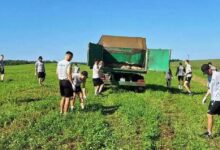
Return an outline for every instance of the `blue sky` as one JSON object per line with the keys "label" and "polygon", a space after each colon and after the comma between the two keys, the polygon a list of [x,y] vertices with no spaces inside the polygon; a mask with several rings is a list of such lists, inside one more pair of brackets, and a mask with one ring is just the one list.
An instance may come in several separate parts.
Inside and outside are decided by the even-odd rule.
{"label": "blue sky", "polygon": [[62,59],[66,50],[70,50],[74,52],[74,61],[87,61],[87,47],[89,42],[97,42],[102,34],[132,36],[146,37],[148,48],[168,48],[172,49],[172,58],[186,59],[188,54],[191,59],[197,59],[220,58],[220,4],[220,0],[132,0],[50,0],[0,0],[0,53],[3,53],[7,59],[21,59],[34,60],[40,55],[49,60],[58,60]]}

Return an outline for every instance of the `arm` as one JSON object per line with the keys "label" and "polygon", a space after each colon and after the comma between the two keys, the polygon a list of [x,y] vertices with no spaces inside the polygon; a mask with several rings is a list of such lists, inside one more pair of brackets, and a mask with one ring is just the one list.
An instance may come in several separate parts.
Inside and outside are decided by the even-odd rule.
{"label": "arm", "polygon": [[86,99],[86,88],[85,87],[86,83],[86,79],[82,84],[82,88],[83,98]]}
{"label": "arm", "polygon": [[67,69],[67,74],[68,80],[72,83],[73,83],[72,78],[72,68],[71,64],[70,64]]}
{"label": "arm", "polygon": [[38,65],[36,61],[35,66],[35,75],[37,75],[37,71]]}

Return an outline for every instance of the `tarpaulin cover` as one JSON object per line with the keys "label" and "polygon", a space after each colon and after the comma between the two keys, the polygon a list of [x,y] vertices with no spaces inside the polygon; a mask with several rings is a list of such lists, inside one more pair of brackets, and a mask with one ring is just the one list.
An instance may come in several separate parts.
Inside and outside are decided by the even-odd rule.
{"label": "tarpaulin cover", "polygon": [[155,71],[168,71],[169,67],[170,58],[171,50],[165,49],[148,49],[148,62],[147,67],[148,65],[148,70]]}
{"label": "tarpaulin cover", "polygon": [[99,44],[104,46],[104,47],[127,48],[133,48],[142,50],[146,50],[147,48],[146,44],[146,40],[145,38],[137,37],[129,37],[117,36],[103,35],[100,39],[98,43]]}

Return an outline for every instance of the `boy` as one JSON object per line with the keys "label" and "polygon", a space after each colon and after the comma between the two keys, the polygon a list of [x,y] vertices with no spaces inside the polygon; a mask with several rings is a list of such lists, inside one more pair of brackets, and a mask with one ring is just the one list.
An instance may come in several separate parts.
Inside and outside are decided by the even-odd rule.
{"label": "boy", "polygon": [[216,115],[220,115],[220,72],[214,71],[211,68],[208,64],[203,64],[205,65],[202,65],[201,69],[203,73],[211,76],[212,78],[212,79],[210,83],[211,100],[210,103],[207,114],[208,122],[207,132],[204,133],[204,136],[209,138],[212,137],[213,120],[213,116]]}
{"label": "boy", "polygon": [[65,116],[66,115],[68,111],[70,98],[73,96],[72,81],[72,69],[70,61],[72,60],[73,54],[72,52],[68,51],[67,50],[64,60],[58,62],[57,67],[57,73],[59,81],[61,98],[60,105],[60,111],[61,115],[63,112]]}
{"label": "boy", "polygon": [[180,61],[178,68],[177,66],[176,76],[178,76],[179,85],[178,86],[179,89],[182,89],[183,85],[184,75],[185,72],[183,71],[185,70],[184,67]]}
{"label": "boy", "polygon": [[4,55],[0,55],[0,68],[1,82],[5,81],[4,80],[5,70],[4,58]]}
{"label": "boy", "polygon": [[166,73],[166,82],[167,88],[171,88],[171,81],[173,76],[172,73],[171,69],[169,67],[169,69]]}
{"label": "boy", "polygon": [[[73,84],[72,82],[73,90],[73,100],[70,101],[71,109],[71,111],[73,111],[76,99],[76,96],[78,96],[80,100],[80,105],[82,110],[84,109],[85,105],[85,99],[86,95],[85,88],[86,80],[88,77],[88,73],[87,71],[83,71],[80,73],[74,73],[72,74]],[[81,85],[82,83],[82,87],[81,89]]]}
{"label": "boy", "polygon": [[43,86],[43,83],[45,79],[46,74],[45,71],[45,67],[42,56],[39,56],[38,60],[35,64],[35,75],[39,76],[38,77],[40,87],[41,86]]}
{"label": "boy", "polygon": [[192,68],[190,64],[189,65],[189,60],[186,60],[185,63],[186,67],[185,68],[185,77],[184,86],[189,94],[191,97],[192,95],[192,93],[190,89],[190,84],[192,77]]}

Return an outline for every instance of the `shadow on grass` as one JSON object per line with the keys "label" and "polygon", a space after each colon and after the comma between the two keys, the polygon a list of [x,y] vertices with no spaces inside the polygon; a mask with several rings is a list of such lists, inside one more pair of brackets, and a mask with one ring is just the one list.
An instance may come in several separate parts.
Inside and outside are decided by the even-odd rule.
{"label": "shadow on grass", "polygon": [[87,105],[85,110],[83,111],[86,112],[92,112],[101,111],[102,115],[109,115],[113,114],[117,111],[120,106],[120,105],[107,106],[103,106],[103,105],[99,103],[95,103],[93,104],[89,104]]}
{"label": "shadow on grass", "polygon": [[166,86],[151,84],[147,84],[146,86],[146,90],[158,91],[167,92],[168,91],[173,94],[178,94],[183,92],[177,88],[171,87],[172,88],[167,88]]}
{"label": "shadow on grass", "polygon": [[29,98],[25,99],[21,99],[17,100],[16,101],[17,104],[28,103],[39,101],[43,100],[44,99],[36,98]]}

